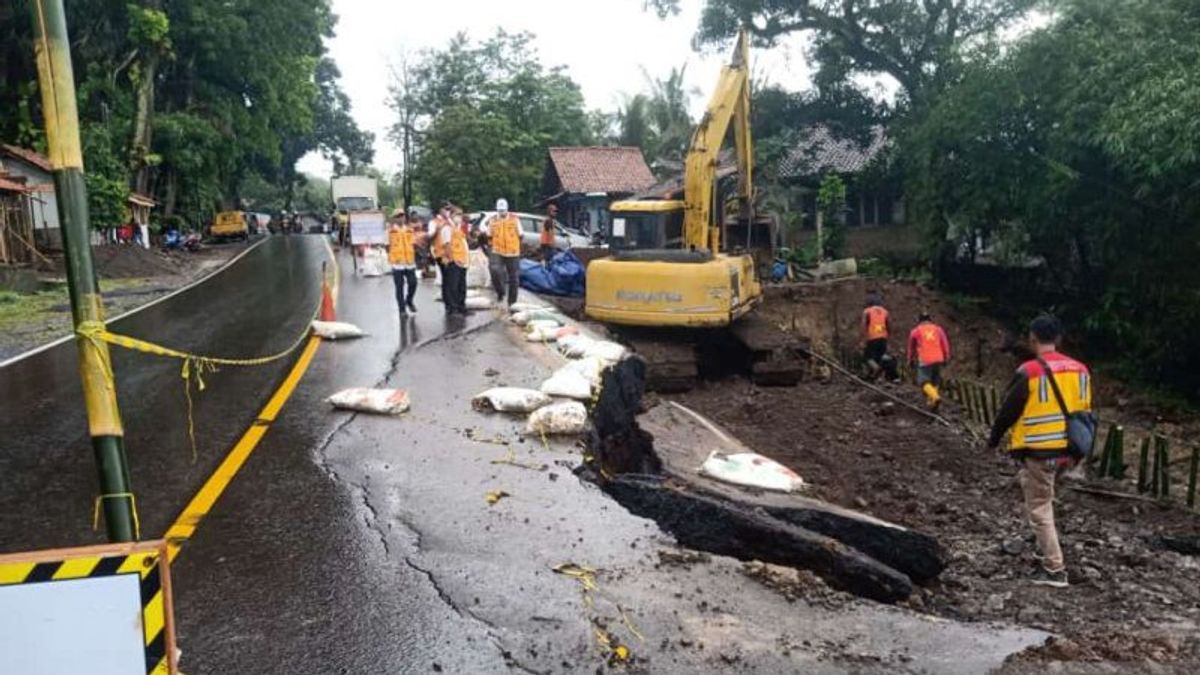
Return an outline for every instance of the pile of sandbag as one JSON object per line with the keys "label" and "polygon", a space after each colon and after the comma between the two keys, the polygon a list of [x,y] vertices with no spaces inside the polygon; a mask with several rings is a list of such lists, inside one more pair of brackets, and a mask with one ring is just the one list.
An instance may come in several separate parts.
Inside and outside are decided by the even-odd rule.
{"label": "pile of sandbag", "polygon": [[621,360],[627,353],[627,349],[618,343],[606,340],[597,340],[581,334],[560,337],[557,341],[558,350],[569,359],[578,359],[595,358],[607,363],[615,363]]}

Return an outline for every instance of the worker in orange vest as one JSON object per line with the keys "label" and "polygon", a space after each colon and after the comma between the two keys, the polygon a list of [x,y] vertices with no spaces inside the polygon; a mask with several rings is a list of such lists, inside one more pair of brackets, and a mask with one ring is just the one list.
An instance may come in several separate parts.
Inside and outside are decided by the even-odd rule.
{"label": "worker in orange vest", "polygon": [[862,335],[863,357],[869,371],[869,378],[873,379],[881,370],[892,383],[900,381],[895,359],[888,352],[890,329],[890,316],[877,293],[870,293],[867,298],[862,316]]}
{"label": "worker in orange vest", "polygon": [[505,301],[507,295],[507,305],[511,307],[516,302],[518,294],[521,247],[521,230],[517,217],[509,212],[509,206],[506,199],[501,198],[496,201],[496,213],[488,222],[484,229],[490,241],[492,252],[490,268],[493,285],[499,301]]}
{"label": "worker in orange vest", "polygon": [[[1011,431],[1008,453],[1019,465],[1018,478],[1023,492],[1025,517],[1034,530],[1041,566],[1031,579],[1033,584],[1060,588],[1068,586],[1069,581],[1054,519],[1055,483],[1057,476],[1087,456],[1093,447],[1077,447],[1078,442],[1093,446],[1095,440],[1091,374],[1084,364],[1058,352],[1057,346],[1062,330],[1058,318],[1044,314],[1030,324],[1029,343],[1036,357],[1022,364],[1014,375],[993,424],[988,444],[989,449],[997,447],[1006,432]],[[1091,434],[1080,435],[1081,416],[1091,422]]]}
{"label": "worker in orange vest", "polygon": [[925,394],[930,408],[936,411],[940,404],[941,368],[951,359],[950,344],[945,332],[941,327],[934,323],[929,312],[923,311],[919,317],[919,323],[910,333],[907,346],[907,354],[908,364],[917,368],[917,383]]}
{"label": "worker in orange vest", "polygon": [[401,209],[396,209],[392,214],[391,223],[388,233],[388,258],[392,271],[396,298],[400,315],[406,315],[409,311],[416,313],[414,299],[417,288],[416,259],[415,247],[418,237],[408,218]]}
{"label": "worker in orange vest", "polygon": [[455,208],[442,224],[438,234],[441,249],[444,255],[443,274],[443,301],[447,315],[467,315],[466,300],[466,283],[469,254],[467,238],[459,224],[461,220],[461,209]]}
{"label": "worker in orange vest", "polygon": [[551,203],[547,208],[547,215],[542,224],[542,230],[540,234],[540,248],[543,264],[548,265],[556,253],[557,205]]}

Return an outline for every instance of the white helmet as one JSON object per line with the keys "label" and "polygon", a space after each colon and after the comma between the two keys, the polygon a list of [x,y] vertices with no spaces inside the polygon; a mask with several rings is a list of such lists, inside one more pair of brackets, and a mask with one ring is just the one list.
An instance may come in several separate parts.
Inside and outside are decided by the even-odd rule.
{"label": "white helmet", "polygon": [[507,200],[503,198],[499,198],[496,203],[496,210],[502,213],[507,213],[509,206]]}

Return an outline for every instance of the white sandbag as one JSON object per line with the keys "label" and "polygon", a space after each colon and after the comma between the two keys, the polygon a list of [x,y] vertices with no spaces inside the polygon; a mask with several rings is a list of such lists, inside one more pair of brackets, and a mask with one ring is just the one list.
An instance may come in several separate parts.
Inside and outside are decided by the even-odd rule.
{"label": "white sandbag", "polygon": [[490,309],[495,306],[495,302],[494,298],[483,296],[468,296],[464,303],[467,309],[472,310],[477,310]]}
{"label": "white sandbag", "polygon": [[482,250],[477,249],[470,252],[469,262],[466,281],[468,288],[490,288],[491,283],[490,279],[489,264],[487,256]]}
{"label": "white sandbag", "polygon": [[557,326],[543,326],[532,328],[526,332],[525,337],[526,341],[533,342],[552,342],[556,340]]}
{"label": "white sandbag", "polygon": [[563,336],[557,338],[558,349],[563,355],[573,359],[583,357],[586,351],[591,347],[595,340],[585,335],[579,334]]}
{"label": "white sandbag", "polygon": [[391,273],[391,268],[387,258],[387,254],[382,248],[372,247],[368,247],[363,253],[362,257],[358,262],[358,271],[362,276],[369,277],[374,277],[387,275]]}
{"label": "white sandbag", "polygon": [[321,338],[329,340],[334,340],[363,337],[367,334],[356,325],[344,322],[330,322],[314,320],[311,324],[313,334]]}
{"label": "white sandbag", "polygon": [[534,330],[549,329],[553,330],[556,334],[561,325],[559,322],[553,319],[534,319],[527,322],[526,327],[530,331]]}
{"label": "white sandbag", "polygon": [[553,311],[552,307],[543,304],[524,302],[515,302],[509,308],[515,313],[540,310],[546,310]]}
{"label": "white sandbag", "polygon": [[584,374],[564,368],[560,368],[549,378],[543,382],[539,388],[544,393],[548,395],[583,400],[591,400],[593,384]]}
{"label": "white sandbag", "polygon": [[535,435],[580,434],[586,430],[587,420],[587,411],[583,404],[578,401],[570,401],[557,403],[540,408],[532,413],[527,420],[526,433]]}
{"label": "white sandbag", "polygon": [[514,311],[510,316],[510,320],[518,325],[527,325],[530,321],[539,320],[553,320],[561,324],[565,319],[549,308],[538,308],[538,309]]}
{"label": "white sandbag", "polygon": [[361,412],[394,415],[401,414],[409,409],[410,402],[407,391],[399,389],[352,388],[340,391],[331,396],[326,400],[336,408]]}
{"label": "white sandbag", "polygon": [[511,387],[497,387],[486,390],[475,396],[472,400],[472,406],[477,410],[493,410],[503,412],[530,412],[552,403],[550,396],[539,391],[531,389]]}
{"label": "white sandbag", "polygon": [[555,331],[556,339],[578,335],[580,331],[577,326],[562,326]]}
{"label": "white sandbag", "polygon": [[700,474],[728,483],[784,492],[794,492],[804,488],[805,484],[802,478],[789,468],[757,453],[747,453],[727,454],[712,452],[699,469]]}
{"label": "white sandbag", "polygon": [[593,388],[599,387],[602,380],[602,373],[607,364],[601,360],[595,357],[586,357],[581,359],[569,362],[560,368],[559,371],[563,371],[577,373],[586,378],[591,384]]}
{"label": "white sandbag", "polygon": [[583,354],[586,357],[595,357],[608,362],[616,362],[621,360],[625,355],[627,350],[622,344],[604,340],[597,340],[588,345]]}

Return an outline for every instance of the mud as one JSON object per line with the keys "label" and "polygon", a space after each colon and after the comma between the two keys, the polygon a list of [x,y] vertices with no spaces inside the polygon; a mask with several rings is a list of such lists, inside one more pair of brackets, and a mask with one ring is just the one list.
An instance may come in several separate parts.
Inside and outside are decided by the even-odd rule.
{"label": "mud", "polygon": [[[934,535],[950,553],[950,567],[908,601],[912,607],[955,619],[1012,622],[1061,634],[1072,641],[1103,633],[1121,633],[1139,644],[1144,631],[1160,631],[1178,642],[1178,649],[1154,651],[1151,657],[1189,662],[1200,658],[1200,559],[1160,548],[1159,537],[1188,535],[1200,531],[1200,515],[1139,500],[1109,499],[1060,488],[1056,513],[1072,584],[1062,591],[1033,586],[1025,580],[1035,565],[1032,535],[1022,518],[1015,466],[997,453],[982,449],[981,432],[962,427],[952,403],[945,413],[956,422],[954,429],[935,424],[835,375],[826,383],[807,381],[792,389],[761,388],[744,381],[710,383],[674,398],[723,425],[751,448],[793,468],[812,484],[811,495]],[[900,385],[893,391],[917,404],[921,397],[913,387]]]}

